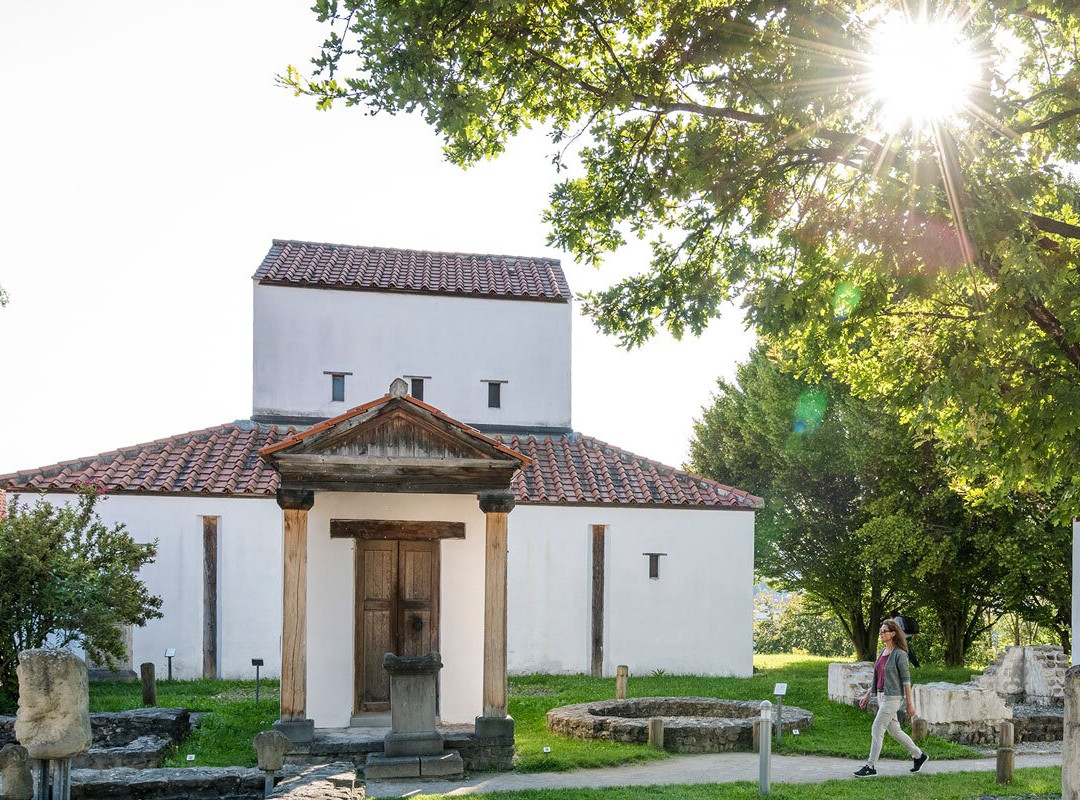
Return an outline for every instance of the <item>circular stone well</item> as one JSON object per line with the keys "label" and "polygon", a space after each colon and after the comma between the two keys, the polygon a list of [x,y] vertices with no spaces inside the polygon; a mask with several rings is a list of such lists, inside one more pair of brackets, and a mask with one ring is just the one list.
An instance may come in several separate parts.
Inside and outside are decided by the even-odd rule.
{"label": "circular stone well", "polygon": [[[603,701],[563,706],[547,712],[547,727],[552,732],[579,739],[594,739],[632,743],[647,743],[647,720],[656,717],[663,718],[664,727],[664,749],[669,752],[688,753],[703,753],[753,749],[753,722],[760,717],[760,702],[694,697],[653,697]],[[784,705],[782,712],[783,732],[809,728],[813,721],[812,713],[804,709]]]}

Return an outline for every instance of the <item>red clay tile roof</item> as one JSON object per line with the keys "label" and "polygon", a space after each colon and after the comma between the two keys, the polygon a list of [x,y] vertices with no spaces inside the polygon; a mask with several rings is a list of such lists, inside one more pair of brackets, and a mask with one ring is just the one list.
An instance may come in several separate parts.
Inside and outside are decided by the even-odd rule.
{"label": "red clay tile roof", "polygon": [[763,500],[744,491],[683,471],[672,468],[613,446],[591,437],[572,434],[568,436],[497,436],[510,447],[532,458],[532,466],[519,472],[515,480],[518,500],[523,503],[612,505],[683,506],[742,508],[761,508]]}
{"label": "red clay tile roof", "polygon": [[[0,491],[72,491],[88,484],[101,487],[107,493],[148,494],[193,494],[273,496],[278,486],[278,474],[260,457],[259,451],[298,433],[297,429],[240,421],[85,458],[0,476]],[[490,437],[533,461],[515,476],[515,487],[519,503],[751,509],[761,507],[764,501],[741,490],[665,466],[586,436],[571,434],[567,436],[531,436],[501,435]]]}
{"label": "red clay tile roof", "polygon": [[408,250],[274,239],[269,251],[253,277],[259,284],[378,291],[406,292],[447,295],[488,296],[501,298],[569,302],[571,294],[558,259]]}
{"label": "red clay tile roof", "polygon": [[88,484],[101,487],[107,493],[132,493],[273,495],[277,487],[277,476],[258,455],[259,450],[294,433],[296,429],[237,422],[192,432],[32,470],[0,475],[0,489],[72,491]]}

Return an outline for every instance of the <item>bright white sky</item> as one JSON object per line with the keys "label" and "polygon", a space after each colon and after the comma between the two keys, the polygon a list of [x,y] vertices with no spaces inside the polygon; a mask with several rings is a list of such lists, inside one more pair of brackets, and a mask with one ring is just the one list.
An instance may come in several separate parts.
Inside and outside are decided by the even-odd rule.
{"label": "bright white sky", "polygon": [[[0,315],[4,368],[0,376],[0,473],[39,466],[246,417],[251,413],[251,277],[274,237],[368,245],[559,257],[575,292],[602,287],[644,267],[647,250],[639,245],[618,253],[598,272],[547,246],[540,216],[555,178],[545,137],[526,134],[502,158],[466,172],[443,161],[438,139],[418,118],[372,118],[357,108],[318,113],[310,102],[275,86],[274,76],[292,62],[304,70],[324,35],[304,0],[106,0],[94,3],[60,0],[45,7],[35,3],[0,2],[0,69],[5,77],[0,116],[0,283],[12,298]],[[575,317],[573,423],[577,430],[676,466],[684,462],[692,426],[719,376],[730,377],[754,341],[734,308],[701,339],[675,343],[666,337],[626,354],[582,317]]]}

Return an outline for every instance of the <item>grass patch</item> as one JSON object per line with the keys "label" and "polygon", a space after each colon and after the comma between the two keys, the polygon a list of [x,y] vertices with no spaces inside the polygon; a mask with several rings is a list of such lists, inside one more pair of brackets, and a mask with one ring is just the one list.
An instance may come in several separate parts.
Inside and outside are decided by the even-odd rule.
{"label": "grass patch", "polygon": [[[808,709],[816,715],[813,727],[797,736],[786,736],[776,752],[832,755],[857,759],[866,757],[870,741],[871,715],[827,701],[827,665],[830,659],[785,655],[756,657],[753,678],[652,675],[630,676],[629,693],[632,697],[661,696],[698,696],[745,700],[771,699],[774,683],[788,682],[786,703]],[[518,772],[563,771],[571,769],[646,762],[669,757],[666,753],[641,745],[570,739],[548,733],[544,715],[553,707],[614,697],[614,679],[583,676],[529,675],[510,678],[509,713],[515,718]],[[278,680],[264,680],[261,684],[261,702],[254,704],[254,681],[199,680],[158,682],[158,705],[206,713],[199,728],[167,759],[166,766],[254,766],[257,760],[250,741],[257,732],[269,728],[278,716]],[[91,684],[90,703],[91,711],[116,711],[142,707],[139,683],[104,682]],[[970,757],[974,750],[930,736],[924,747],[934,760]],[[913,672],[916,682],[942,681],[961,682],[969,678],[969,671],[925,666]],[[907,757],[899,746],[888,737],[882,755],[887,758]],[[195,762],[186,762],[186,754],[195,754]]]}
{"label": "grass patch", "polygon": [[[199,727],[167,759],[164,766],[256,766],[256,755],[251,743],[255,734],[270,727],[279,715],[278,680],[260,680],[260,702],[255,704],[255,681],[215,680],[203,679],[191,681],[159,681],[157,685],[157,705],[163,707],[182,707],[194,712],[205,712]],[[121,711],[142,707],[140,683],[103,682],[90,685],[90,711]],[[193,762],[186,761],[187,753],[197,756]]]}
{"label": "grass patch", "polygon": [[[772,689],[777,681],[789,684],[785,703],[810,710],[815,716],[813,727],[796,736],[786,736],[775,752],[829,755],[865,759],[870,743],[871,716],[860,710],[830,702],[827,695],[827,664],[834,659],[794,655],[756,656],[753,678],[651,675],[631,676],[627,693],[632,697],[665,696],[698,696],[742,700],[773,700]],[[509,712],[515,720],[519,772],[555,771],[649,761],[668,756],[647,746],[568,739],[547,732],[545,721],[546,711],[559,706],[614,697],[614,679],[583,676],[528,675],[510,678]],[[963,682],[970,678],[970,669],[924,666],[913,672],[916,683],[936,681]],[[936,760],[972,757],[976,752],[964,746],[930,736],[923,748]],[[906,758],[906,752],[887,735],[883,753],[884,758]],[[551,754],[542,753],[544,745],[551,747]]]}
{"label": "grass patch", "polygon": [[[769,797],[773,800],[942,800],[970,800],[981,795],[1009,796],[1056,793],[1061,791],[1061,768],[1027,768],[1016,770],[1014,784],[1004,787],[995,783],[993,771],[866,779],[834,780],[819,784],[773,784]],[[629,796],[658,800],[760,800],[757,783],[741,782],[727,784],[677,785],[626,788],[534,790],[485,794],[486,800],[624,800]],[[433,800],[447,795],[414,796],[411,800]]]}

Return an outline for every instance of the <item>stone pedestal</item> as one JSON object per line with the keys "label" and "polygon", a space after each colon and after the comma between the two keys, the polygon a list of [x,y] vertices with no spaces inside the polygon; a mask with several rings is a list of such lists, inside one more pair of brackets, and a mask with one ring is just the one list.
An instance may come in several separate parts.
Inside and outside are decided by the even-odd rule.
{"label": "stone pedestal", "polygon": [[306,744],[312,742],[314,737],[314,721],[311,719],[279,719],[272,724],[272,729],[283,734],[294,744]]}
{"label": "stone pedestal", "polygon": [[365,764],[365,775],[370,779],[401,777],[443,777],[462,774],[463,760],[458,752],[445,752],[443,737],[436,729],[436,689],[438,673],[442,666],[439,654],[433,651],[424,656],[400,657],[390,653],[385,654],[383,664],[390,676],[391,732],[384,738],[384,753],[370,753]]}
{"label": "stone pedestal", "polygon": [[490,717],[480,716],[476,717],[474,731],[477,738],[492,739],[506,739],[513,743],[514,733],[514,719],[508,715],[503,717]]}

